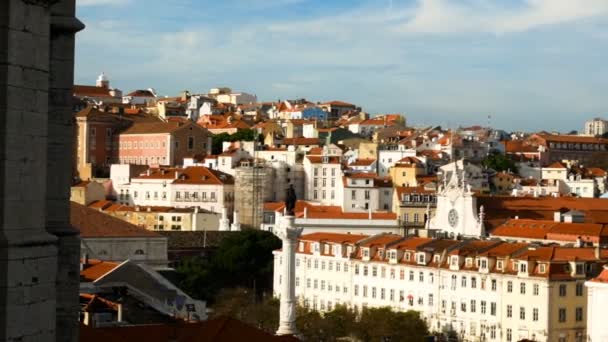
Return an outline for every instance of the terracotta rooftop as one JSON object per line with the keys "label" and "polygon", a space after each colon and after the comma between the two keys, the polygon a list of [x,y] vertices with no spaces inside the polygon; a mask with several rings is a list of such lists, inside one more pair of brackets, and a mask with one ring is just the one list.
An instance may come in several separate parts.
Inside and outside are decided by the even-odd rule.
{"label": "terracotta rooftop", "polygon": [[351,166],[369,166],[375,163],[376,161],[376,159],[358,159],[348,165]]}
{"label": "terracotta rooftop", "polygon": [[84,270],[80,271],[80,275],[81,281],[92,282],[109,272],[115,268],[119,265],[119,263],[99,260],[95,259],[89,259],[87,265],[84,265]]}
{"label": "terracotta rooftop", "polygon": [[316,233],[313,233],[300,236],[300,240],[305,241],[311,241],[322,242],[327,241],[337,243],[347,243],[354,244],[364,239],[369,237],[368,235],[356,234],[349,234],[331,233],[320,232]]}
{"label": "terracotta rooftop", "polygon": [[[193,184],[204,185],[206,184],[213,185],[234,184],[234,177],[230,175],[217,170],[210,169],[202,166],[193,166],[181,169],[170,168],[166,169],[162,168],[153,169],[149,169],[149,174],[145,173],[137,177],[133,177],[134,180],[141,179],[155,179],[162,180],[162,179],[171,180],[171,184]],[[178,174],[176,178],[176,173]]]}
{"label": "terracotta rooftop", "polygon": [[79,230],[81,238],[134,238],[138,237],[157,238],[163,238],[159,234],[136,226],[120,219],[91,208],[79,204],[71,201],[70,214],[70,222],[73,227]]}
{"label": "terracotta rooftop", "polygon": [[130,128],[121,133],[122,135],[135,134],[160,134],[171,133],[179,129],[185,128],[191,126],[196,126],[193,124],[185,124],[181,122],[177,121],[171,121],[167,122],[158,122],[150,123],[146,122],[138,123],[133,124]]}
{"label": "terracotta rooftop", "polygon": [[288,145],[319,145],[320,141],[318,138],[312,138],[298,137],[296,138],[286,138],[283,140],[283,144]]}
{"label": "terracotta rooftop", "polygon": [[101,97],[112,98],[107,87],[101,87],[85,85],[73,85],[73,94],[78,97]]}

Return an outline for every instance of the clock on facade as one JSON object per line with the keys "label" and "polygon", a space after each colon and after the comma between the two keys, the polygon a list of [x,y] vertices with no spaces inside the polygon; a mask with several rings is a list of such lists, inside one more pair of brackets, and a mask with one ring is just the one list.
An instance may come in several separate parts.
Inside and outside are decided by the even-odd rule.
{"label": "clock on facade", "polygon": [[455,227],[457,225],[458,221],[458,213],[455,209],[451,209],[448,214],[448,223],[449,223],[451,227]]}

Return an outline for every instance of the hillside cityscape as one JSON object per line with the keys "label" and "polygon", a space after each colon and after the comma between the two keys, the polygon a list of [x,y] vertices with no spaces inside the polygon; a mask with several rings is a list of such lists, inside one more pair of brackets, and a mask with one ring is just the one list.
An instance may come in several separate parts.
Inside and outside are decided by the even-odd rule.
{"label": "hillside cityscape", "polygon": [[[0,196],[0,341],[141,341],[152,342],[243,341],[566,342],[608,342],[608,242],[608,120],[602,113],[575,115],[578,125],[558,132],[550,127],[566,127],[547,117],[547,129],[533,130],[514,116],[508,130],[498,126],[494,112],[480,113],[471,126],[471,118],[422,116],[416,105],[398,112],[377,112],[366,108],[365,85],[351,80],[360,89],[348,98],[323,89],[323,96],[284,98],[284,89],[298,86],[256,83],[256,89],[264,88],[264,98],[228,78],[210,89],[194,89],[186,78],[179,92],[159,92],[170,87],[119,67],[105,69],[92,62],[80,71],[99,67],[83,81],[74,79],[76,38],[87,27],[76,17],[76,0],[9,0],[0,2]],[[461,4],[421,0],[413,18],[403,30],[408,33],[441,34],[444,28],[428,23],[437,15],[462,35],[481,25],[499,37],[535,27],[592,18],[591,12],[608,13],[601,3],[591,3],[585,12],[567,2],[523,1],[540,14],[573,13],[568,19],[513,21],[496,6],[492,24],[472,18],[478,9],[465,12]],[[104,7],[100,15],[133,5],[131,1],[83,0],[80,9]],[[244,7],[254,13],[278,6],[305,6],[299,1],[264,4],[253,1]],[[328,36],[343,44],[350,37],[323,21]],[[120,39],[112,42],[113,21],[104,42],[127,48]],[[390,19],[401,18],[398,6],[389,1]],[[194,38],[186,32],[178,43],[187,47]],[[271,29],[278,36],[297,25]],[[353,13],[348,12],[337,20],[338,27]],[[463,25],[465,14],[471,15],[472,24]],[[377,23],[366,16],[363,25]],[[159,35],[162,45],[172,40]],[[133,48],[145,49],[134,39]]]}

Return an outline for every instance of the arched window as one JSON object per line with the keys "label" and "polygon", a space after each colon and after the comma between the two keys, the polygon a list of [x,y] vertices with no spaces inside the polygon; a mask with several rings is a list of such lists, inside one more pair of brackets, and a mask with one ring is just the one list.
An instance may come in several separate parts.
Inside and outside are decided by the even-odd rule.
{"label": "arched window", "polygon": [[142,249],[138,249],[135,251],[135,255],[143,255],[145,254],[143,250]]}

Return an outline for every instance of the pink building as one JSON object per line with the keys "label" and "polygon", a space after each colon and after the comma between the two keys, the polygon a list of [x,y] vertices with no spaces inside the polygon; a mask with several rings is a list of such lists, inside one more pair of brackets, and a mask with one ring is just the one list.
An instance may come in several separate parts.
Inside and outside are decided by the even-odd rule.
{"label": "pink building", "polygon": [[160,122],[158,123],[137,123],[118,135],[118,155],[116,159],[122,164],[159,165],[168,165],[173,166],[182,164],[184,158],[194,155],[204,155],[211,152],[211,137],[207,130],[191,122]]}

